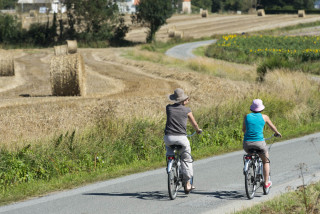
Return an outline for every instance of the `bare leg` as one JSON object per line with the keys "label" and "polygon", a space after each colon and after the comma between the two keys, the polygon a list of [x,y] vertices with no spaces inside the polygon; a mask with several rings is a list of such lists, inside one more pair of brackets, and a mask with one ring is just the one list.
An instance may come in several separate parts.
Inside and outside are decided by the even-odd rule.
{"label": "bare leg", "polygon": [[261,160],[262,158],[263,166],[263,175],[265,180],[265,184],[267,185],[269,181],[269,177],[270,167],[268,157],[269,159],[269,154],[267,153],[265,154],[260,155]]}

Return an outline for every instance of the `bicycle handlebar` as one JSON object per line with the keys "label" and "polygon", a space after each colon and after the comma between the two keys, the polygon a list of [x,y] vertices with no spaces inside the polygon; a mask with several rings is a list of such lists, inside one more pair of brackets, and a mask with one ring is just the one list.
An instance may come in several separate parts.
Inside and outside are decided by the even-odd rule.
{"label": "bicycle handlebar", "polygon": [[271,137],[263,139],[266,141],[267,141],[273,138],[274,136],[275,138],[275,134],[274,133]]}
{"label": "bicycle handlebar", "polygon": [[[191,137],[197,133],[195,130],[192,134],[188,135],[187,136],[187,137]],[[203,133],[202,132],[202,129],[200,129],[200,133],[199,134]]]}
{"label": "bicycle handlebar", "polygon": [[187,135],[187,137],[191,137],[196,134],[196,131],[192,133],[193,134]]}
{"label": "bicycle handlebar", "polygon": [[267,138],[265,138],[265,141],[267,141],[273,138],[274,137],[279,137],[279,135],[273,134],[271,137]]}

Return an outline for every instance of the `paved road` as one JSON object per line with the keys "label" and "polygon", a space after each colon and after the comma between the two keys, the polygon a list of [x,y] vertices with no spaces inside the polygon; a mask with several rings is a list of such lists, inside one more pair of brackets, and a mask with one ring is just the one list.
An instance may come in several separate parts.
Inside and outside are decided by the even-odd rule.
{"label": "paved road", "polygon": [[204,46],[209,45],[217,41],[218,40],[206,40],[208,41],[203,41],[188,43],[178,45],[168,50],[167,50],[165,54],[172,57],[184,60],[196,57],[192,52],[193,52],[193,50],[201,46]]}
{"label": "paved road", "polygon": [[196,161],[194,164],[196,190],[191,193],[187,196],[181,191],[175,200],[171,201],[168,196],[165,168],[132,175],[87,186],[69,191],[62,192],[7,206],[0,207],[0,213],[15,214],[96,214],[116,213],[118,214],[139,213],[143,214],[178,213],[230,213],[234,211],[268,199],[281,192],[285,192],[287,187],[295,188],[302,184],[299,171],[296,166],[301,163],[305,163],[308,169],[304,174],[308,183],[319,179],[320,171],[320,133],[315,134],[279,143],[273,144],[270,152],[271,160],[272,176],[273,186],[269,196],[263,196],[261,188],[258,190],[257,197],[252,200],[247,200],[245,195],[244,186],[244,180],[242,172],[243,165],[242,160],[243,151],[235,152],[207,159]]}

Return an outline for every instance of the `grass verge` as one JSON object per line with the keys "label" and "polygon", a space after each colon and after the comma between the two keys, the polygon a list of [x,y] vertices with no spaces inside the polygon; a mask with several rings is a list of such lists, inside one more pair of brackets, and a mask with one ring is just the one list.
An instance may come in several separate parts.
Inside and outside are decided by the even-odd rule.
{"label": "grass verge", "polygon": [[[113,178],[165,166],[165,150],[162,138],[165,121],[151,121],[147,119],[135,119],[129,122],[106,119],[101,120],[96,126],[82,133],[71,132],[63,134],[46,142],[36,143],[31,142],[23,148],[17,149],[1,148],[1,162],[0,160],[2,170],[0,174],[1,184],[0,204],[2,205],[55,191]],[[194,158],[199,159],[242,149],[242,135],[241,128],[242,122],[239,116],[247,113],[246,107],[252,98],[248,98],[239,102],[211,108],[200,109],[194,113],[201,127],[205,127],[203,134],[190,139]],[[271,99],[264,95],[265,105],[273,107],[265,113],[269,114],[283,134],[285,139],[315,132],[320,130],[320,114],[301,119],[298,125],[295,119],[287,120],[283,111],[289,111],[296,106],[276,99]],[[271,133],[267,131],[266,136]],[[288,106],[286,110],[282,108]]]}

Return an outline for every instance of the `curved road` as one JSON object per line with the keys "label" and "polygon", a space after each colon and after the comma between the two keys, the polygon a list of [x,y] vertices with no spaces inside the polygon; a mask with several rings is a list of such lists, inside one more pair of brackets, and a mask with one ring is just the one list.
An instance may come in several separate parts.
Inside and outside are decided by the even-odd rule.
{"label": "curved road", "polygon": [[185,214],[198,213],[231,213],[242,208],[247,207],[262,201],[267,200],[280,193],[285,192],[287,188],[293,189],[303,184],[300,177],[300,172],[297,167],[300,163],[304,163],[308,169],[304,174],[306,183],[310,183],[319,179],[320,171],[319,158],[320,160],[320,133],[278,143],[272,145],[270,154],[273,186],[268,196],[263,196],[261,187],[253,200],[247,200],[244,188],[244,177],[242,173],[243,164],[242,161],[243,151],[239,151],[202,160],[196,161],[194,165],[196,190],[187,195],[180,191],[177,196],[176,200],[171,201],[168,196],[167,189],[167,180],[165,168],[132,175],[86,186],[80,188],[53,194],[27,201],[6,206],[0,207],[0,213],[13,214],[97,214],[115,213],[119,214],[138,213],[144,214],[177,213]]}
{"label": "curved road", "polygon": [[184,60],[196,57],[192,52],[195,49],[202,46],[209,45],[216,42],[218,40],[214,39],[216,40],[211,40],[195,42],[178,45],[168,50],[167,50],[165,54],[172,57]]}

